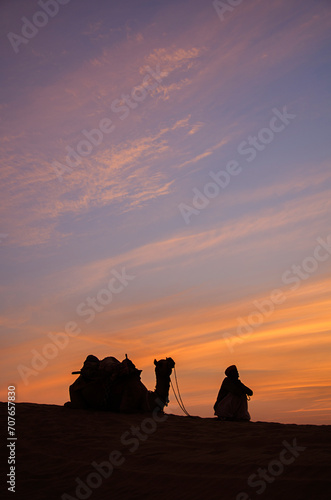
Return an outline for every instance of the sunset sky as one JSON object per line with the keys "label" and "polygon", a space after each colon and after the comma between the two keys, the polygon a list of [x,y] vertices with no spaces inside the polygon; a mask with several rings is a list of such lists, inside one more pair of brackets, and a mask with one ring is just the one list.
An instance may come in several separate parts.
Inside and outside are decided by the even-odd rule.
{"label": "sunset sky", "polygon": [[[154,360],[170,356],[175,360],[182,398],[190,414],[213,417],[212,408],[227,365],[237,364],[242,381],[255,392],[248,406],[253,420],[321,424],[330,423],[331,409],[331,294],[330,55],[331,3],[327,0],[247,0],[226,9],[204,0],[68,0],[48,5],[46,0],[5,0],[1,2],[1,198],[0,241],[1,263],[1,342],[2,346],[1,399],[6,400],[7,385],[16,385],[18,401],[61,404],[68,400],[68,387],[87,355],[125,357],[125,352],[142,372],[142,380],[149,389],[155,389]],[[168,412],[181,414],[172,392]]]}

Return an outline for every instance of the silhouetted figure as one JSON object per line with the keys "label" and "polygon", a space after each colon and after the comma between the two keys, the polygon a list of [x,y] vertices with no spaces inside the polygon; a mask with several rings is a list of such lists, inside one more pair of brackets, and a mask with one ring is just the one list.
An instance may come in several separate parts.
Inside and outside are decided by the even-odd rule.
{"label": "silhouetted figure", "polygon": [[225,371],[226,378],[223,381],[214,406],[215,415],[217,415],[220,420],[229,420],[231,421],[250,420],[250,415],[248,411],[247,396],[253,396],[253,391],[244,385],[239,379],[239,374],[236,366],[231,364]]}

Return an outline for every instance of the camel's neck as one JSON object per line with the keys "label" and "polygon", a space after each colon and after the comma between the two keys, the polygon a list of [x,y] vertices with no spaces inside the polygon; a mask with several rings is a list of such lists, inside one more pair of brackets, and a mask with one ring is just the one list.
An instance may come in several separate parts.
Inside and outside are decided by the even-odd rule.
{"label": "camel's neck", "polygon": [[160,397],[160,399],[165,403],[169,402],[168,401],[169,392],[170,384],[170,378],[169,376],[163,377],[165,376],[157,376],[155,391],[156,395]]}

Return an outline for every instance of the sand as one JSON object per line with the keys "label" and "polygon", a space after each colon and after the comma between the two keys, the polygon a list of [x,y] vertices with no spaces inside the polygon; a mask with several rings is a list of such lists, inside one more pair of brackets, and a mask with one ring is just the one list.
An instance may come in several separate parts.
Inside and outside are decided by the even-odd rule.
{"label": "sand", "polygon": [[[183,416],[154,414],[155,416],[143,414],[124,415],[95,411],[73,410],[61,406],[17,403],[16,427],[17,431],[15,472],[16,476],[16,493],[7,492],[8,498],[42,500],[83,498],[98,499],[219,499],[232,500],[264,499],[319,500],[331,498],[331,426],[295,425],[261,422],[221,422],[211,418],[190,418]],[[1,415],[6,420],[7,405],[1,402]],[[6,462],[9,448],[2,447]],[[8,463],[5,468],[8,474]]]}

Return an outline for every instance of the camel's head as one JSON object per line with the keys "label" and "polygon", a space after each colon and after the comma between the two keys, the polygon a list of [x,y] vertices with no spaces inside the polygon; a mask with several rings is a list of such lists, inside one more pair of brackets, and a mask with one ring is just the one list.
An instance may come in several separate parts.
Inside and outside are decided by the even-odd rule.
{"label": "camel's head", "polygon": [[157,375],[163,375],[170,376],[175,365],[175,363],[173,359],[169,357],[165,358],[167,359],[162,359],[158,361],[155,358],[154,362],[155,368],[156,366],[155,371]]}

